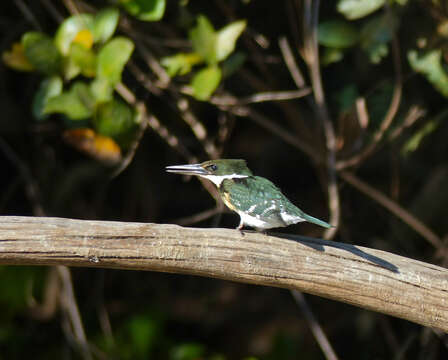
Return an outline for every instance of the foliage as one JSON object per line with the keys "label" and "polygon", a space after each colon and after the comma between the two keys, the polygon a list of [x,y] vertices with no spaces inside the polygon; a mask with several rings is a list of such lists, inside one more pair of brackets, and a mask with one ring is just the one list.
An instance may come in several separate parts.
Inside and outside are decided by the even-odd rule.
{"label": "foliage", "polygon": [[199,100],[208,100],[220,84],[222,76],[222,69],[217,65],[221,62],[227,59],[234,51],[237,40],[246,27],[246,22],[242,20],[231,23],[218,31],[216,31],[208,18],[201,14],[197,19],[197,25],[189,31],[189,37],[194,51],[191,53],[181,53],[168,57],[163,58],[161,62],[167,69],[169,75],[171,76],[188,74],[196,64],[206,63],[206,67],[196,72],[193,76],[190,83],[193,96]]}
{"label": "foliage", "polygon": [[[4,55],[5,63],[17,70],[34,70],[46,75],[34,97],[33,104],[33,113],[37,121],[47,120],[50,114],[62,114],[73,126],[84,128],[86,124],[76,125],[79,120],[91,120],[97,132],[90,128],[85,134],[89,134],[87,138],[70,137],[69,143],[100,160],[107,159],[106,163],[115,163],[121,159],[121,148],[126,149],[130,144],[130,129],[135,135],[138,129],[138,117],[133,114],[136,110],[114,98],[114,88],[121,80],[121,74],[133,51],[134,45],[130,39],[120,36],[112,38],[118,24],[119,12],[114,8],[107,8],[94,15],[85,13],[68,17],[57,29],[54,39],[40,32],[27,32],[22,37],[21,46],[14,44],[11,51]],[[95,146],[86,147],[86,142],[92,136],[96,139]],[[121,109],[117,111],[104,111],[111,108]]]}

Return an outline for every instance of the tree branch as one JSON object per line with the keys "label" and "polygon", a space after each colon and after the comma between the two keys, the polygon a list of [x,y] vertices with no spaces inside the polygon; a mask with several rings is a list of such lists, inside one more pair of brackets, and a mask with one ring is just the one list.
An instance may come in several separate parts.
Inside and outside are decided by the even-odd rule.
{"label": "tree branch", "polygon": [[377,250],[317,239],[287,235],[270,236],[257,233],[247,232],[243,235],[238,231],[227,229],[199,229],[160,224],[78,220],[56,218],[2,216],[0,220],[0,265],[60,265],[156,271],[189,274],[262,285],[293,289],[340,301],[411,321],[448,332],[448,269]]}

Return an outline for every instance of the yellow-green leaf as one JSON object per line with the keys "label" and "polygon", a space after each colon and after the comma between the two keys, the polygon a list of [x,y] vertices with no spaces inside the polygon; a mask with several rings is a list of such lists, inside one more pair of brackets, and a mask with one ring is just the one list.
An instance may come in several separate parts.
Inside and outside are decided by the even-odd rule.
{"label": "yellow-green leaf", "polygon": [[190,72],[193,66],[202,62],[204,60],[196,53],[179,53],[172,56],[162,58],[161,63],[167,70],[168,74],[172,77],[176,75],[184,75]]}
{"label": "yellow-green leaf", "polygon": [[93,29],[94,41],[97,42],[103,43],[109,40],[114,33],[118,24],[119,16],[119,11],[115,8],[107,8],[100,11],[95,17],[93,23]]}
{"label": "yellow-green leaf", "polygon": [[220,82],[222,75],[220,68],[217,66],[210,66],[203,69],[197,73],[193,78],[191,84],[193,91],[193,95],[196,99],[201,100],[205,100],[209,99],[218,86]]}
{"label": "yellow-green leaf", "polygon": [[97,64],[97,76],[100,78],[106,79],[113,85],[121,81],[121,75],[124,67],[133,52],[134,46],[132,41],[124,37],[116,37],[104,45],[98,53]]}
{"label": "yellow-green leaf", "polygon": [[73,62],[73,64],[77,66],[82,74],[87,77],[94,77],[96,73],[96,56],[94,52],[90,49],[86,48],[82,45],[78,43],[73,42],[70,47],[69,57],[69,61]]}
{"label": "yellow-green leaf", "polygon": [[385,4],[385,0],[339,0],[337,6],[337,10],[344,15],[347,19],[352,20],[358,19],[368,15],[373,12],[377,10]]}
{"label": "yellow-green leaf", "polygon": [[90,84],[90,89],[94,99],[96,103],[103,103],[112,100],[114,88],[112,84],[105,78],[100,78],[96,77]]}
{"label": "yellow-green leaf", "polygon": [[411,66],[416,72],[422,73],[431,84],[441,93],[446,97],[448,97],[448,75],[444,69],[441,62],[442,57],[442,53],[439,49],[437,50],[433,50],[422,56],[418,56],[417,52],[415,50],[409,51],[408,55],[408,59]]}
{"label": "yellow-green leaf", "polygon": [[124,9],[132,15],[143,21],[156,21],[160,20],[163,16],[165,11],[166,4],[166,0],[119,0]]}
{"label": "yellow-green leaf", "polygon": [[236,21],[224,27],[217,32],[216,37],[215,50],[216,48],[216,57],[217,61],[221,61],[227,58],[234,50],[236,42],[238,38],[244,30],[246,26],[246,20],[239,20],[241,21]]}
{"label": "yellow-green leaf", "polygon": [[215,46],[216,42],[216,34],[212,24],[210,22],[204,15],[199,15],[197,21],[197,25],[189,33],[189,37],[192,42],[193,47],[194,51],[200,55],[208,64],[215,64],[217,61],[216,50]]}
{"label": "yellow-green leaf", "polygon": [[75,82],[72,86],[69,91],[64,92],[60,95],[49,98],[44,108],[44,114],[57,113],[63,114],[73,120],[79,120],[88,118],[92,116],[93,112],[94,100],[88,86],[82,82]]}

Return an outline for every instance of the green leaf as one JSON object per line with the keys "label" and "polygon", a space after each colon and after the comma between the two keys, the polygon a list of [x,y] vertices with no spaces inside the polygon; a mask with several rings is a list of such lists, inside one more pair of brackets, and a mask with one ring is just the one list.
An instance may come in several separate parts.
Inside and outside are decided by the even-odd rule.
{"label": "green leaf", "polygon": [[336,48],[329,47],[325,47],[322,55],[320,60],[322,65],[325,66],[329,65],[333,63],[338,62],[343,59],[344,55],[344,54],[343,50]]}
{"label": "green leaf", "polygon": [[367,52],[372,63],[377,64],[388,54],[388,43],[391,41],[393,32],[397,26],[395,18],[394,18],[387,13],[375,17],[368,21],[363,27],[361,31],[361,48]]}
{"label": "green leaf", "polygon": [[209,65],[214,65],[217,61],[217,55],[215,49],[216,37],[216,33],[212,25],[208,19],[204,15],[199,15],[197,21],[197,25],[189,33],[189,37],[192,43],[194,51],[200,55]]}
{"label": "green leaf", "polygon": [[44,108],[44,114],[57,113],[61,113],[73,120],[79,120],[88,118],[92,116],[94,104],[92,95],[90,91],[89,86],[82,82],[75,82],[70,89],[70,90],[59,95],[49,98]]}
{"label": "green leaf", "polygon": [[344,15],[347,19],[352,20],[358,19],[366,16],[372,13],[380,8],[385,4],[385,0],[339,0],[337,6],[337,10]]}
{"label": "green leaf", "polygon": [[138,128],[137,122],[138,114],[129,106],[123,102],[114,99],[108,102],[98,105],[93,121],[94,127],[99,134],[115,139],[122,147],[126,148],[130,144],[134,137],[135,133]]}
{"label": "green leaf", "polygon": [[55,46],[51,38],[42,33],[36,32],[26,32],[22,38],[22,43],[25,55],[30,64],[39,71],[49,75],[57,73],[61,69],[62,58],[58,50]]}
{"label": "green leaf", "polygon": [[217,88],[220,82],[222,76],[220,68],[217,66],[209,66],[196,73],[192,80],[191,85],[193,89],[193,95],[196,99],[201,100],[207,100]]}
{"label": "green leaf", "polygon": [[121,75],[124,67],[133,52],[134,46],[132,41],[123,37],[116,37],[104,45],[98,53],[97,66],[97,76],[100,78],[105,78],[113,85],[121,81]]}
{"label": "green leaf", "polygon": [[93,29],[94,41],[97,42],[104,43],[109,40],[114,33],[118,24],[119,16],[119,11],[115,8],[106,8],[97,13],[93,21]]}
{"label": "green leaf", "polygon": [[417,150],[424,138],[434,132],[448,116],[448,108],[441,111],[433,118],[420,129],[408,140],[405,143],[402,147],[401,150],[402,155],[406,155]]}
{"label": "green leaf", "polygon": [[205,353],[205,349],[202,344],[192,343],[185,344],[177,345],[172,351],[170,358],[172,360],[195,360],[199,359],[204,358]]}
{"label": "green leaf", "polygon": [[341,49],[351,47],[357,43],[359,38],[359,33],[357,28],[350,23],[345,21],[337,20],[333,20],[320,23],[318,29],[318,38],[319,44],[329,47]]}
{"label": "green leaf", "polygon": [[215,46],[216,56],[217,61],[221,61],[227,58],[234,50],[236,42],[238,38],[244,30],[246,26],[246,20],[239,20],[241,21],[236,21],[226,26],[219,30],[216,34]]}
{"label": "green leaf", "polygon": [[120,3],[127,12],[139,19],[145,21],[156,21],[160,20],[163,16],[165,11],[166,4],[166,0],[120,0]]}
{"label": "green leaf", "polygon": [[440,124],[441,123],[433,120],[429,122],[423,127],[423,128],[418,131],[408,140],[406,142],[402,147],[401,151],[402,155],[406,155],[417,150],[421,143],[423,139],[437,129]]}
{"label": "green leaf", "polygon": [[112,100],[113,96],[114,87],[113,86],[107,79],[103,78],[98,78],[97,76],[90,84],[90,89],[93,96],[95,100],[95,103],[103,103]]}
{"label": "green leaf", "polygon": [[446,97],[448,97],[448,76],[443,67],[441,62],[442,56],[442,52],[439,48],[438,50],[433,50],[422,56],[418,56],[417,52],[414,50],[409,51],[408,55],[408,59],[411,66],[416,72],[422,73],[433,86],[442,94]]}
{"label": "green leaf", "polygon": [[71,43],[75,38],[78,33],[82,30],[86,30],[93,31],[94,17],[90,14],[78,14],[80,15],[75,15],[68,18],[60,25],[56,33],[54,41],[56,45],[59,50],[63,55],[67,55],[69,52]]}
{"label": "green leaf", "polygon": [[155,321],[146,317],[139,317],[135,316],[129,324],[129,330],[131,337],[132,345],[134,349],[136,357],[143,359],[149,357],[151,348],[154,346],[154,342],[160,335],[160,329],[159,324]]}
{"label": "green leaf", "polygon": [[[77,67],[82,74],[87,77],[94,77],[96,74],[96,55],[91,49],[87,49],[84,45],[74,42],[70,45],[70,49],[68,61],[73,63],[73,65]],[[75,76],[67,77],[66,78],[70,79]]]}
{"label": "green leaf", "polygon": [[173,56],[165,57],[161,59],[161,63],[167,70],[168,74],[172,77],[176,75],[184,75],[190,72],[193,66],[203,61],[199,55],[195,53],[180,53]]}
{"label": "green leaf", "polygon": [[44,79],[41,83],[40,86],[33,99],[32,110],[34,117],[38,120],[42,120],[46,118],[44,111],[46,104],[51,97],[57,96],[61,94],[63,89],[63,82],[59,75]]}

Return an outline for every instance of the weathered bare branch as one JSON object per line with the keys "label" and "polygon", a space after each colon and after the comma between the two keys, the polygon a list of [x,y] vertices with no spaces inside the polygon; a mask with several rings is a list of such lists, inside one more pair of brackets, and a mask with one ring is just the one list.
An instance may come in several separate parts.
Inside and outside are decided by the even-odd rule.
{"label": "weathered bare branch", "polygon": [[287,235],[270,236],[257,233],[247,232],[243,235],[238,231],[227,229],[206,229],[184,228],[175,225],[79,220],[37,217],[14,217],[2,216],[0,220],[0,264],[60,265],[157,271],[189,274],[242,282],[293,289],[340,301],[401,318],[448,332],[448,269],[377,250],[317,239]]}

